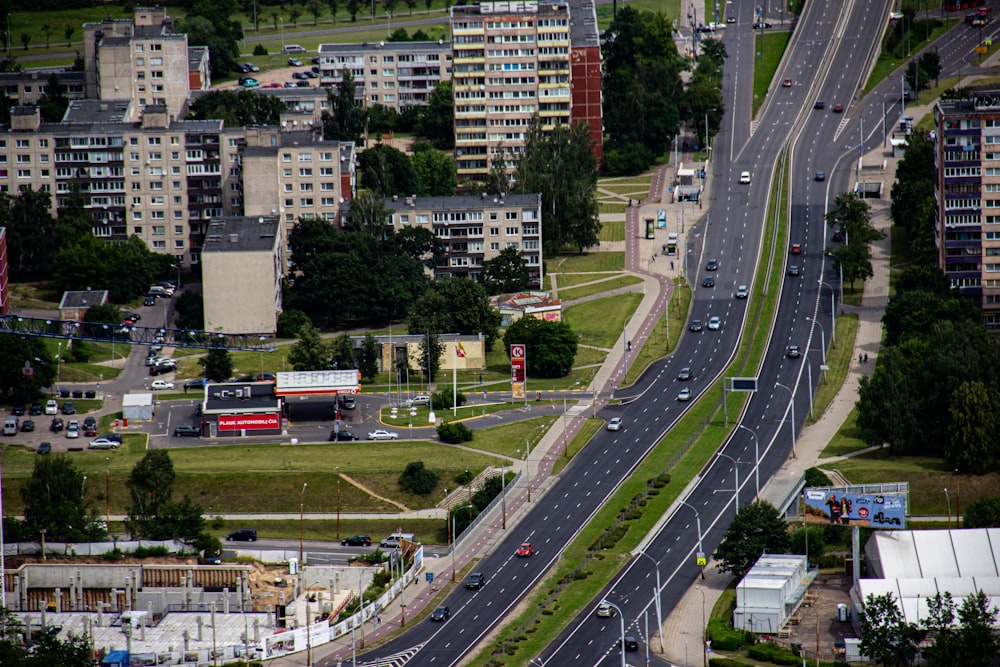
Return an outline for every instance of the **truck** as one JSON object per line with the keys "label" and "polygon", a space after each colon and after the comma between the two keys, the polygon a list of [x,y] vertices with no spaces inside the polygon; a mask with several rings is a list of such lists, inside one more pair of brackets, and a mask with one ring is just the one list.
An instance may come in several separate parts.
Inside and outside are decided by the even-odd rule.
{"label": "truck", "polygon": [[983,6],[978,8],[975,12],[970,13],[965,16],[965,23],[973,27],[982,27],[988,24],[991,19],[991,8],[987,6]]}

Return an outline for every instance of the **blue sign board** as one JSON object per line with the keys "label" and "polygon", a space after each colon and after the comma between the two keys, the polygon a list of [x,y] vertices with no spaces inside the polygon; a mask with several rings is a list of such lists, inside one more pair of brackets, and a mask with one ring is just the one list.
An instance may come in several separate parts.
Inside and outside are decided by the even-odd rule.
{"label": "blue sign board", "polygon": [[803,494],[805,505],[805,518],[806,522],[859,526],[878,528],[890,528],[901,529],[905,528],[905,496],[901,494],[876,494],[843,492],[835,488],[806,488]]}

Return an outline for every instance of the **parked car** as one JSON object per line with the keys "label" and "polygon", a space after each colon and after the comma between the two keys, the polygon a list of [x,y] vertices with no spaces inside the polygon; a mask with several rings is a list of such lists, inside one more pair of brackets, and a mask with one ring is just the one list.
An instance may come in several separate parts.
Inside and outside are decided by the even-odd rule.
{"label": "parked car", "polygon": [[616,431],[620,430],[623,424],[623,419],[620,417],[615,417],[610,420],[605,428],[609,431]]}
{"label": "parked car", "polygon": [[406,406],[419,406],[430,405],[431,401],[431,397],[426,394],[418,394],[406,401]]}
{"label": "parked car", "polygon": [[205,386],[208,382],[203,378],[189,380],[184,383],[184,387],[188,389],[197,388],[201,388]]}
{"label": "parked car", "polygon": [[352,396],[344,396],[341,400],[341,406],[346,410],[352,410],[356,408],[356,399]]}
{"label": "parked car", "polygon": [[44,411],[44,406],[40,403],[35,402],[30,406],[28,414],[33,416],[42,415]]}
{"label": "parked car", "polygon": [[50,454],[52,447],[50,442],[44,441],[39,444],[39,446],[36,451],[38,455]]}
{"label": "parked car", "polygon": [[529,542],[524,542],[516,549],[516,557],[522,558],[531,557],[534,553],[533,545]]}
{"label": "parked car", "polygon": [[430,620],[434,622],[442,622],[447,620],[450,616],[450,610],[448,606],[437,606],[432,612],[430,616]]}
{"label": "parked car", "polygon": [[58,414],[59,409],[58,404],[56,400],[48,400],[45,406],[44,413],[47,415],[54,415]]}
{"label": "parked car", "polygon": [[256,88],[260,86],[259,80],[251,77],[245,77],[240,80],[240,85],[244,88]]}
{"label": "parked car", "polygon": [[54,418],[50,425],[50,430],[53,432],[60,432],[64,430],[64,421],[60,418]]}
{"label": "parked car", "polygon": [[152,295],[148,295],[144,299],[143,306],[156,306],[156,297]]}
{"label": "parked car", "polygon": [[202,431],[198,427],[186,424],[181,424],[176,427],[174,431],[174,437],[200,437]]}
{"label": "parked car", "polygon": [[383,429],[379,429],[368,433],[367,440],[394,440],[398,439],[398,433],[388,431]]}
{"label": "parked car", "polygon": [[35,429],[35,424],[33,420],[24,420],[22,423],[20,428],[21,432],[33,432]]}
{"label": "parked car", "polygon": [[228,541],[248,541],[252,542],[257,540],[257,531],[254,529],[239,529],[229,534],[225,539]]}
{"label": "parked car", "polygon": [[298,67],[302,66],[302,62],[300,59],[296,58],[290,58],[286,61],[289,66]]}
{"label": "parked car", "polygon": [[88,448],[93,449],[117,449],[121,443],[108,438],[96,438],[88,443]]}
{"label": "parked car", "polygon": [[251,71],[247,65],[243,63],[238,63],[236,66],[236,70],[239,72],[243,73],[247,73],[251,72]]}
{"label": "parked car", "polygon": [[156,390],[165,390],[174,389],[175,387],[174,383],[162,380],[156,380],[150,383],[150,388]]}
{"label": "parked car", "polygon": [[479,590],[484,584],[486,579],[484,574],[481,572],[472,572],[467,578],[465,584],[466,589],[470,589]]}
{"label": "parked car", "polygon": [[75,404],[71,401],[64,402],[62,407],[62,411],[64,415],[69,415],[76,414]]}
{"label": "parked car", "polygon": [[330,431],[329,441],[333,442],[336,441],[355,441],[360,440],[358,436],[348,431]]}
{"label": "parked car", "polygon": [[344,546],[371,546],[371,539],[369,535],[358,534],[342,540],[341,544]]}
{"label": "parked car", "polygon": [[839,231],[834,231],[834,232],[831,238],[831,241],[836,242],[842,242],[844,237],[842,232],[838,230]]}
{"label": "parked car", "polygon": [[118,443],[120,447],[123,441],[122,435],[118,433],[104,433],[99,437],[111,440]]}
{"label": "parked car", "polygon": [[13,406],[11,413],[16,416],[24,416],[26,411],[24,404],[21,404]]}
{"label": "parked car", "polygon": [[79,422],[76,420],[70,420],[66,428],[66,437],[70,439],[75,439],[80,437],[80,431]]}
{"label": "parked car", "polygon": [[131,311],[122,311],[122,315],[123,319],[132,320],[133,322],[137,322],[141,320],[141,314]]}
{"label": "parked car", "polygon": [[294,72],[292,75],[293,79],[299,80],[301,79],[305,79],[309,78],[307,74],[304,72]]}

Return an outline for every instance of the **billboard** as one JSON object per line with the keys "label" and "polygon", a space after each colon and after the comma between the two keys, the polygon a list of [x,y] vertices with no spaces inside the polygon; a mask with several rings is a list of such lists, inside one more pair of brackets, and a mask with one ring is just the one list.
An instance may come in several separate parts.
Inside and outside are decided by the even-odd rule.
{"label": "billboard", "polygon": [[905,529],[906,503],[906,495],[902,493],[857,493],[849,491],[842,487],[814,487],[803,490],[804,516],[806,522],[881,528]]}
{"label": "billboard", "polygon": [[276,430],[280,428],[280,415],[276,413],[262,414],[226,415],[219,415],[218,427],[220,431],[253,430]]}
{"label": "billboard", "polygon": [[513,344],[510,346],[511,368],[512,394],[514,399],[523,399],[525,396],[526,372],[526,348],[524,344]]}

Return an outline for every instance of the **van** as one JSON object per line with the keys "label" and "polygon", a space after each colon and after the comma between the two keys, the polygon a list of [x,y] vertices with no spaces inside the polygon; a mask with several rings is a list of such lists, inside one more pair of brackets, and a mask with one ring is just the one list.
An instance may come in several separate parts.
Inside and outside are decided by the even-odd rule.
{"label": "van", "polygon": [[253,542],[257,540],[257,531],[254,529],[239,529],[229,534],[226,538],[227,541],[248,541]]}
{"label": "van", "polygon": [[308,52],[305,48],[299,45],[295,44],[289,44],[284,47],[283,52],[287,54],[302,54]]}
{"label": "van", "polygon": [[384,548],[398,548],[403,540],[413,542],[415,537],[413,533],[394,532],[380,541],[380,546]]}
{"label": "van", "polygon": [[9,416],[5,418],[4,427],[4,435],[17,435],[19,428],[19,421],[18,417],[14,416]]}

